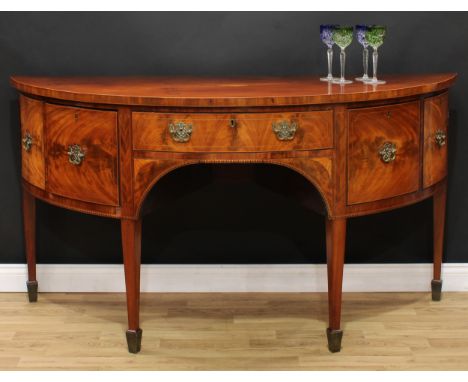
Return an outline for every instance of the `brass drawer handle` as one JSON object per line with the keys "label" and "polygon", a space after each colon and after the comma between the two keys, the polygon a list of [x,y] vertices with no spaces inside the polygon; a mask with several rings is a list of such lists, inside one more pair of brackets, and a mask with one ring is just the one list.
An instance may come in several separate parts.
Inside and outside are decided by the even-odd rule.
{"label": "brass drawer handle", "polygon": [[183,143],[189,141],[191,137],[192,131],[192,124],[188,124],[183,122],[177,122],[175,123],[170,123],[169,126],[169,130],[170,134],[174,141]]}
{"label": "brass drawer handle", "polygon": [[274,122],[272,125],[273,132],[275,133],[277,138],[282,141],[292,140],[294,137],[298,127],[298,125],[296,122],[280,121],[278,122]]}
{"label": "brass drawer handle", "polygon": [[69,149],[67,153],[69,157],[69,162],[74,165],[80,165],[83,161],[85,157],[85,153],[79,145],[75,144],[69,146]]}
{"label": "brass drawer handle", "polygon": [[33,143],[33,139],[30,133],[28,132],[26,132],[26,133],[22,140],[22,145],[25,151],[28,152],[30,151]]}
{"label": "brass drawer handle", "polygon": [[389,163],[395,160],[396,156],[397,149],[396,148],[396,144],[389,142],[385,142],[379,151],[379,156],[380,154],[381,160],[385,163]]}
{"label": "brass drawer handle", "polygon": [[436,144],[440,147],[444,146],[446,143],[446,133],[442,130],[437,130],[435,133],[435,140]]}

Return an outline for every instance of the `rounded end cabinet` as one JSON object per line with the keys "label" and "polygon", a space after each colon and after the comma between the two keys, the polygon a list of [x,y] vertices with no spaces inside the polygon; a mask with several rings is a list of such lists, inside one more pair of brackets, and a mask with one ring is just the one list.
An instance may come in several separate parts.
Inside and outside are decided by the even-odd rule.
{"label": "rounded end cabinet", "polygon": [[127,341],[129,352],[140,352],[142,333],[139,320],[141,229],[141,207],[152,187],[166,174],[182,166],[203,163],[267,163],[286,167],[301,174],[314,185],[323,201],[326,229],[328,277],[329,323],[326,331],[330,352],[340,351],[343,333],[340,322],[346,224],[348,218],[394,209],[432,197],[434,217],[434,273],[432,283],[432,298],[439,301],[441,295],[441,272],[446,194],[449,101],[448,90],[455,80],[456,74],[387,76],[387,84],[375,86],[357,83],[344,86],[327,84],[314,77],[216,78],[172,77],[11,77],[11,84],[19,91],[21,134],[24,230],[28,269],[27,287],[31,303],[37,300],[35,241],[35,199],[80,212],[120,219],[127,297],[128,319]]}

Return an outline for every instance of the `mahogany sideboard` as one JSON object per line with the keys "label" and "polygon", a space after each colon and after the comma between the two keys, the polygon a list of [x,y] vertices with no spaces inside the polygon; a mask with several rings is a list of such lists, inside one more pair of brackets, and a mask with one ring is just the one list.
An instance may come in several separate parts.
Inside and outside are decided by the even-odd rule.
{"label": "mahogany sideboard", "polygon": [[439,301],[442,287],[441,272],[446,198],[448,113],[448,90],[455,80],[455,73],[403,76],[386,76],[387,84],[375,86],[358,83],[342,86],[320,82],[316,77],[246,78],[141,77],[11,77],[11,84],[19,91],[21,134],[24,232],[28,269],[27,288],[30,302],[37,301],[35,237],[35,198],[63,208],[106,217],[120,219],[128,314],[127,344],[131,353],[140,352],[142,333],[139,322],[141,227],[142,206],[150,191],[163,176],[180,167],[200,163],[265,163],[286,167],[301,174],[315,187],[322,199],[326,225],[329,315],[327,334],[329,351],[340,351],[343,332],[340,327],[343,271],[345,251],[346,223],[348,218],[395,209],[433,197],[434,269],[432,284],[432,298]]}

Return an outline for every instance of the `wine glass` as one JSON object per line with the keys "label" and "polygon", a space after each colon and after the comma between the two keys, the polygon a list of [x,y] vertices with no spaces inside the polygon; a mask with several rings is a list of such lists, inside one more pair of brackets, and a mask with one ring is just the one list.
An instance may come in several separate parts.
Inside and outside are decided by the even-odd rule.
{"label": "wine glass", "polygon": [[334,44],[333,37],[333,33],[337,25],[329,24],[320,25],[320,36],[323,43],[328,47],[327,51],[328,69],[328,73],[327,77],[320,78],[321,81],[326,81],[330,82],[334,80],[332,73],[333,54],[333,50],[332,48]]}
{"label": "wine glass", "polygon": [[363,46],[363,76],[361,77],[355,78],[356,81],[361,81],[365,82],[365,81],[369,80],[368,71],[368,57],[369,59],[368,48],[369,44],[366,37],[367,33],[367,32],[370,27],[369,25],[356,25],[356,33],[358,42]]}
{"label": "wine glass", "polygon": [[368,80],[363,82],[370,84],[384,84],[387,82],[377,79],[378,55],[378,48],[383,44],[386,33],[386,27],[378,25],[371,25],[367,31],[366,35],[366,39],[368,43],[373,49],[373,77]]}
{"label": "wine glass", "polygon": [[333,80],[333,83],[344,84],[348,84],[353,82],[353,81],[345,79],[345,63],[346,57],[345,48],[350,45],[353,39],[353,26],[339,26],[334,29],[333,36],[333,41],[341,48],[340,53],[340,69],[341,75],[339,79]]}

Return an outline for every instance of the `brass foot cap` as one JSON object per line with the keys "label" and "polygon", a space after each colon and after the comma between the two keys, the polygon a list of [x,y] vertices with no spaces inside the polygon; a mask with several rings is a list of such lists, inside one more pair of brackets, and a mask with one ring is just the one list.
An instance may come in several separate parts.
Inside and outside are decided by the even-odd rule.
{"label": "brass foot cap", "polygon": [[327,332],[328,346],[330,352],[339,352],[341,348],[341,343],[343,334],[343,330],[338,329],[338,330],[327,328],[326,334]]}
{"label": "brass foot cap", "polygon": [[140,328],[136,330],[127,330],[126,332],[126,336],[128,347],[128,351],[131,353],[138,353],[141,349],[142,334],[142,330]]}
{"label": "brass foot cap", "polygon": [[27,287],[29,302],[37,302],[37,296],[38,286],[38,282],[36,281],[27,281],[26,283]]}
{"label": "brass foot cap", "polygon": [[441,299],[442,284],[442,280],[432,280],[431,284],[432,296],[432,300],[435,301],[440,301]]}

